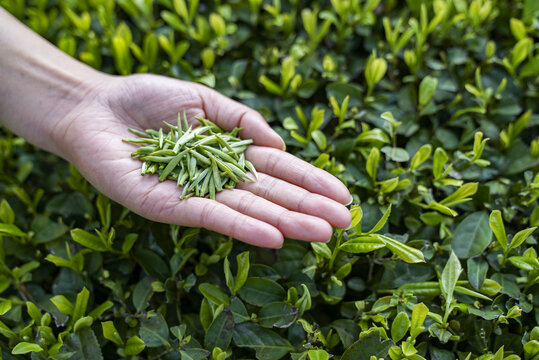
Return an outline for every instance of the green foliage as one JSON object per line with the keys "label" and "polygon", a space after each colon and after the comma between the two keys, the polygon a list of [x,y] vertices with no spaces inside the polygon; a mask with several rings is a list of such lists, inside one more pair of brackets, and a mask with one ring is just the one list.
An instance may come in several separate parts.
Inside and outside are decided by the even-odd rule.
{"label": "green foliage", "polygon": [[2,358],[63,359],[318,359],[536,359],[539,355],[539,266],[535,231],[539,223],[539,142],[537,138],[539,70],[537,1],[447,0],[396,2],[375,0],[347,1],[248,0],[203,2],[196,0],[44,1],[0,0],[1,5],[71,56],[105,72],[123,74],[150,72],[205,84],[260,111],[285,140],[289,151],[340,178],[353,194],[351,229],[337,231],[329,243],[309,244],[287,240],[281,250],[256,249],[211,232],[148,222],[98,194],[71,165],[32,147],[4,129],[0,134],[0,343]]}

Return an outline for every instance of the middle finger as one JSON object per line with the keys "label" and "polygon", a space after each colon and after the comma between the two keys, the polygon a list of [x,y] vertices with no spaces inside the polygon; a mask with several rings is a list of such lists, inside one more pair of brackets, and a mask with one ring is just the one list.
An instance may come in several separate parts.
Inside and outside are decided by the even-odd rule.
{"label": "middle finger", "polygon": [[324,196],[310,192],[300,187],[282,180],[263,173],[259,173],[258,181],[254,182],[245,182],[237,184],[237,188],[249,191],[272,202],[291,210],[315,216],[324,219],[333,226],[341,228],[345,228],[349,226],[351,222],[351,215],[347,208],[341,204]]}

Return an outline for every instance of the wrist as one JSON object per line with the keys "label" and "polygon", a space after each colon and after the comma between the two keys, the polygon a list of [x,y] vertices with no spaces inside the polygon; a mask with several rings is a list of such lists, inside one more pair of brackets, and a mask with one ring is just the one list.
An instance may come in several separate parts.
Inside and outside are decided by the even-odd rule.
{"label": "wrist", "polygon": [[0,48],[2,52],[0,59],[0,102],[1,124],[26,140],[35,145],[64,157],[66,153],[62,150],[61,135],[68,124],[69,114],[95,94],[95,90],[108,76],[95,70],[84,64],[77,61],[47,42],[0,8]]}

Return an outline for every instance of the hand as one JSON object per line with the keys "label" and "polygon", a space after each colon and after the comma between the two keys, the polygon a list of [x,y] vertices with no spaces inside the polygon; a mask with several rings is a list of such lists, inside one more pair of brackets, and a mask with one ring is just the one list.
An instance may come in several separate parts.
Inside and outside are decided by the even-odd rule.
{"label": "hand", "polygon": [[[335,177],[283,151],[284,143],[257,112],[202,85],[151,75],[136,75],[127,77],[103,76],[80,104],[56,125],[56,143],[60,150],[98,190],[141,216],[156,221],[210,229],[254,245],[277,248],[283,244],[283,237],[312,241],[328,241],[332,234],[332,226],[343,228],[349,226],[351,219],[349,211],[341,204],[349,202],[350,195],[346,187]],[[190,122],[197,115],[210,119],[225,130],[241,127],[240,137],[253,139],[255,143],[246,149],[246,158],[253,163],[259,174],[259,181],[241,183],[235,188],[218,193],[215,200],[193,197],[183,200],[178,199],[181,191],[173,181],[158,182],[158,176],[140,176],[142,162],[131,158],[130,154],[136,147],[120,140],[133,137],[127,127],[142,129],[163,127],[163,121],[175,122],[178,112],[185,112]]]}

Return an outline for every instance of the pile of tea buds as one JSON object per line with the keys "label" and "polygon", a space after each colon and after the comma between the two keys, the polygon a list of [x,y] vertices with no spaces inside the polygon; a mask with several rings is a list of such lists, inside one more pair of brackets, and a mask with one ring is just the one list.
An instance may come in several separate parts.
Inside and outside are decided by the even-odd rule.
{"label": "pile of tea buds", "polygon": [[183,188],[179,199],[185,199],[192,196],[207,197],[214,199],[216,193],[226,188],[234,188],[237,183],[247,180],[256,181],[246,173],[250,171],[257,179],[257,173],[252,163],[245,159],[244,152],[247,146],[252,143],[251,139],[243,140],[237,137],[240,128],[236,128],[230,132],[225,132],[212,122],[199,116],[195,118],[202,124],[194,128],[188,124],[185,113],[182,118],[178,113],[178,124],[174,125],[164,122],[171,130],[166,134],[162,128],[158,130],[149,129],[144,132],[134,129],[128,129],[141,138],[131,139],[123,139],[123,141],[141,145],[138,149],[131,154],[135,158],[143,161],[141,175],[150,174],[159,174],[159,181],[170,180],[176,181],[178,186]]}

